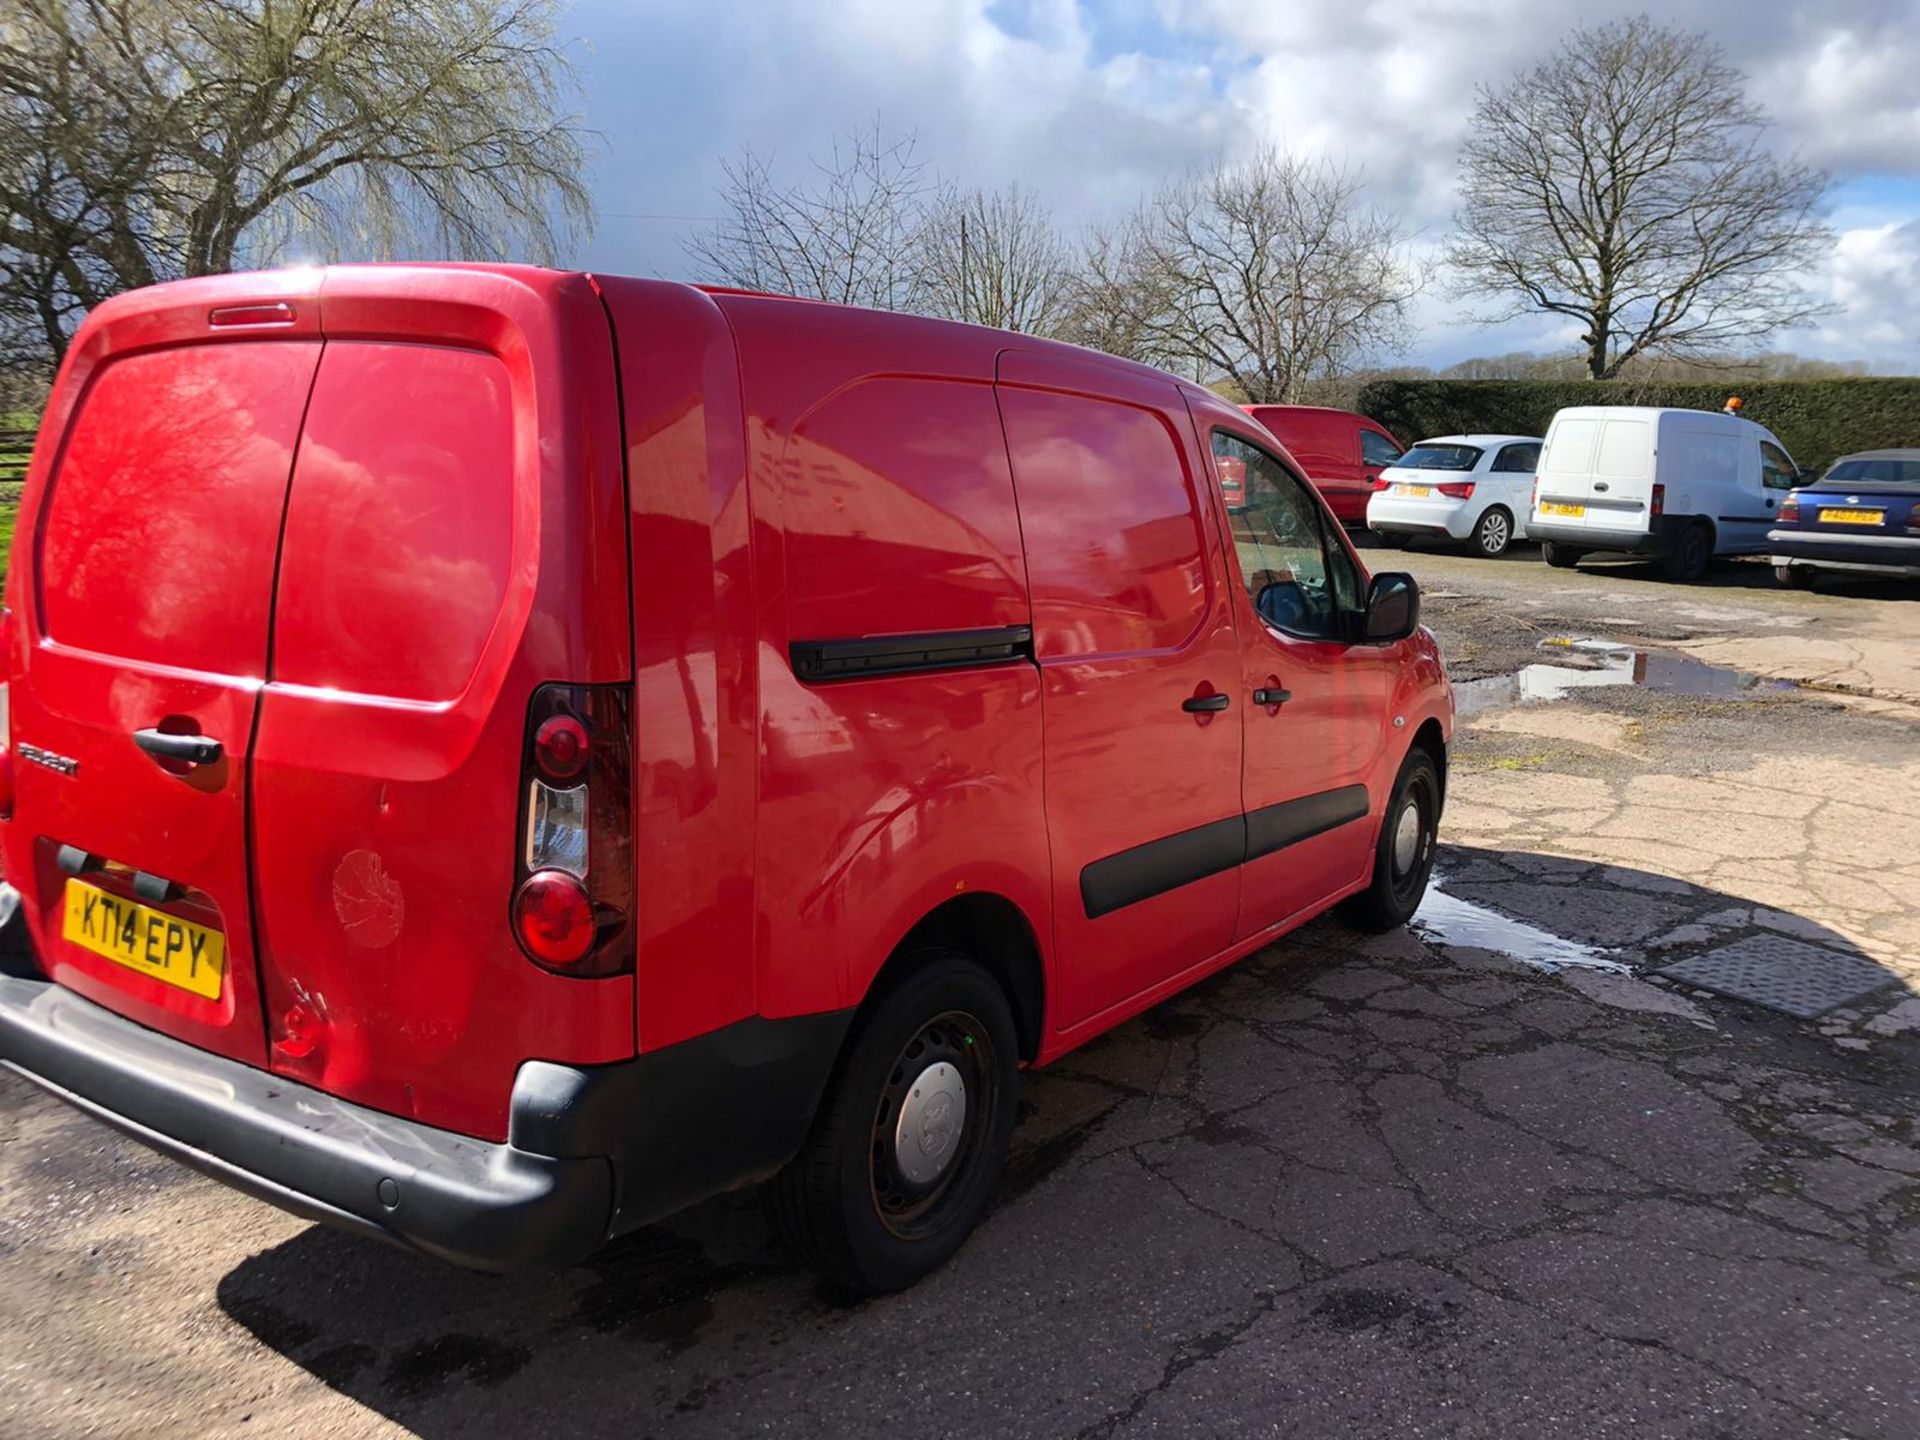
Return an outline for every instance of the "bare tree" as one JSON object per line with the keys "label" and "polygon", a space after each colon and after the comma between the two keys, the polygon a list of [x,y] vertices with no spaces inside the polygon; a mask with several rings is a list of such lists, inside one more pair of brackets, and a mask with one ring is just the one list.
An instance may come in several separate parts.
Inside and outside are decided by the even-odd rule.
{"label": "bare tree", "polygon": [[1802,286],[1806,269],[1826,251],[1832,238],[1818,218],[1830,181],[1824,172],[1770,155],[1762,142],[1767,116],[1744,96],[1745,78],[1704,35],[1666,28],[1644,16],[1576,32],[1555,56],[1497,91],[1483,89],[1463,154],[1459,230],[1447,253],[1462,291],[1508,302],[1492,319],[1542,311],[1579,321],[1587,371],[1594,378],[1613,378],[1634,358],[1650,351],[1692,357],[1751,342],[1826,312]]}
{"label": "bare tree", "polygon": [[1102,324],[1123,350],[1209,380],[1223,380],[1253,404],[1296,400],[1308,380],[1337,374],[1395,336],[1418,284],[1402,256],[1402,235],[1395,219],[1363,203],[1360,176],[1331,163],[1304,161],[1267,148],[1245,162],[1187,176],[1161,187],[1118,231],[1096,234],[1087,251],[1086,283],[1095,308],[1111,312]]}
{"label": "bare tree", "polygon": [[921,223],[919,251],[921,291],[917,308],[926,314],[1025,333],[1052,335],[1060,328],[1067,314],[1073,271],[1071,253],[1053,224],[1050,212],[1034,193],[1015,184],[1004,190],[944,190]]}
{"label": "bare tree", "polygon": [[82,312],[107,296],[134,285],[272,260],[295,244],[320,256],[385,254],[412,247],[479,258],[552,255],[590,223],[580,135],[564,111],[575,90],[571,67],[554,40],[555,0],[10,0],[0,24],[0,343],[58,357]]}
{"label": "bare tree", "polygon": [[687,254],[708,279],[727,285],[890,310],[913,308],[921,284],[919,237],[934,190],[913,134],[897,138],[886,135],[878,122],[835,140],[828,158],[812,162],[813,177],[807,182],[785,186],[776,178],[770,161],[749,150],[724,164],[720,198],[727,215],[710,229],[686,240]]}

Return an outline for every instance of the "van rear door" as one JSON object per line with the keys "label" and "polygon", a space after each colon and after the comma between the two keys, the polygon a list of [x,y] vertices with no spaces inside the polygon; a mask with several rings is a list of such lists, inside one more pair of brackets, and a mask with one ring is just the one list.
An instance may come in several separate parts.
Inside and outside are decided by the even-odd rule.
{"label": "van rear door", "polygon": [[1536,514],[1542,522],[1558,528],[1609,528],[1612,519],[1603,511],[1596,514],[1595,466],[1602,433],[1602,420],[1592,414],[1562,413],[1552,420],[1537,472]]}
{"label": "van rear door", "polygon": [[632,974],[587,978],[543,970],[518,949],[509,910],[523,855],[523,766],[535,694],[545,685],[630,687],[631,652],[625,495],[610,321],[585,275],[451,268],[349,267],[329,271],[321,292],[326,338],[294,470],[279,571],[272,654],[253,760],[255,868],[271,1069],[354,1102],[492,1140],[504,1139],[513,1076],[527,1058],[589,1064],[631,1057],[635,1042]]}
{"label": "van rear door", "polygon": [[309,298],[283,290],[261,298],[226,282],[193,283],[116,300],[95,317],[67,365],[29,483],[10,597],[16,618],[10,724],[19,763],[15,811],[7,830],[7,871],[22,891],[40,958],[51,978],[141,1023],[235,1059],[261,1064],[263,1043],[247,876],[247,768],[268,647],[278,537],[300,423],[321,349]]}

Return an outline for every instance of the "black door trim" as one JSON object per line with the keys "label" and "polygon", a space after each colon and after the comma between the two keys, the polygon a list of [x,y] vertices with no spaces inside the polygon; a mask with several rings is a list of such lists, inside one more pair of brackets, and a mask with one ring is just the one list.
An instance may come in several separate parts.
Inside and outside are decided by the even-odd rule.
{"label": "black door trim", "polygon": [[1250,860],[1270,854],[1366,816],[1371,806],[1365,786],[1353,785],[1259,808],[1247,814],[1248,841],[1246,858]]}
{"label": "black door trim", "polygon": [[1365,786],[1354,785],[1298,798],[1166,836],[1103,858],[1084,867],[1081,876],[1082,903],[1090,920],[1274,852],[1367,816],[1370,806]]}
{"label": "black door trim", "polygon": [[789,643],[790,660],[796,675],[803,681],[817,682],[981,666],[1033,659],[1033,634],[1030,626],[1005,627],[843,639],[796,641]]}

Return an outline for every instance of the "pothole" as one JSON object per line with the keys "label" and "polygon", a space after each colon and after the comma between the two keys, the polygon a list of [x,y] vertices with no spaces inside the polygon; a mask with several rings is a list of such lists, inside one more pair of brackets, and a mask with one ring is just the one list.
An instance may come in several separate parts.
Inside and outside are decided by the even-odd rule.
{"label": "pothole", "polygon": [[1409,923],[1414,930],[1440,944],[1480,949],[1500,953],[1547,971],[1575,968],[1630,974],[1629,967],[1598,948],[1562,937],[1485,907],[1448,894],[1440,888],[1443,877],[1436,873],[1431,879],[1426,896]]}
{"label": "pothole", "polygon": [[1467,717],[1503,705],[1541,703],[1563,700],[1578,689],[1629,686],[1672,695],[1725,699],[1743,698],[1757,692],[1793,690],[1794,682],[1771,679],[1687,657],[1641,649],[1604,639],[1585,637],[1546,637],[1537,648],[1564,658],[1530,664],[1511,674],[1456,683],[1453,688],[1457,715]]}

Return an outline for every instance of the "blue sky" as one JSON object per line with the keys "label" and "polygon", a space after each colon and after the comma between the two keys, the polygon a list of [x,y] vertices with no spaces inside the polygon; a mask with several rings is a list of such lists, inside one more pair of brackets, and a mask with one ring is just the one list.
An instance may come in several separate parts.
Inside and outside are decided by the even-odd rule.
{"label": "blue sky", "polygon": [[[1375,202],[1398,212],[1427,256],[1444,240],[1453,208],[1454,162],[1477,82],[1498,83],[1552,51],[1573,25],[1629,14],[1640,7],[1582,0],[1035,0],[578,0],[565,21],[585,78],[586,123],[602,136],[593,183],[603,218],[581,262],[613,272],[687,276],[681,238],[714,212],[720,160],[747,146],[795,172],[843,131],[878,118],[889,130],[917,132],[923,156],[945,177],[975,185],[1025,184],[1043,195],[1068,231],[1120,211],[1165,174],[1271,142],[1361,167]],[[1782,333],[1776,347],[1920,374],[1920,2],[1900,0],[1669,0],[1664,17],[1712,33],[1747,74],[1751,93],[1776,116],[1775,143],[1834,172],[1834,252],[1808,282],[1841,310],[1814,329]],[[1566,336],[1544,319],[1480,326],[1434,287],[1418,303],[1406,343],[1375,358],[1433,364],[1518,349],[1566,349]]]}

